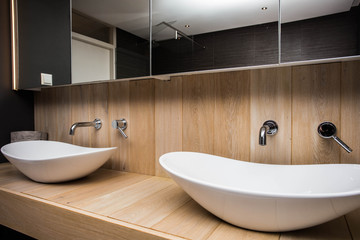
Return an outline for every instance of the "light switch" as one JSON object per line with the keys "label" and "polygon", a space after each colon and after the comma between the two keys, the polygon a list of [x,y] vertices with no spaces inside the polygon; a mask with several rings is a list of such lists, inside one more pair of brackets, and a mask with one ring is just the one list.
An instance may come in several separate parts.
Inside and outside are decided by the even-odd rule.
{"label": "light switch", "polygon": [[52,78],[52,74],[49,74],[41,73],[41,85],[45,85],[52,86],[53,84]]}

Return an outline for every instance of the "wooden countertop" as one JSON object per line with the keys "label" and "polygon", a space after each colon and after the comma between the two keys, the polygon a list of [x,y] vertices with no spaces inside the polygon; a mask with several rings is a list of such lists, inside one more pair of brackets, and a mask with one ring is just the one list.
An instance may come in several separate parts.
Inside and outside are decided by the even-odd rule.
{"label": "wooden countertop", "polygon": [[360,239],[360,209],[330,222],[311,228],[298,231],[282,233],[265,233],[252,231],[232,226],[214,216],[205,210],[194,201],[180,188],[171,179],[100,169],[86,178],[66,183],[56,184],[44,184],[33,182],[24,176],[8,163],[0,164],[0,224],[4,225],[38,239],[160,239],[246,239],[279,239],[283,240],[292,239]]}

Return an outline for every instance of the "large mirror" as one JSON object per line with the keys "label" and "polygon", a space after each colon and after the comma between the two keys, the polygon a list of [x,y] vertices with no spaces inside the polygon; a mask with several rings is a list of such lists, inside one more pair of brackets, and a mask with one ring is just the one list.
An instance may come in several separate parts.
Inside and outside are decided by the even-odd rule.
{"label": "large mirror", "polygon": [[[71,72],[64,77],[54,70],[65,68],[61,67],[47,69],[43,67],[34,74],[34,84],[29,85],[23,84],[19,87],[25,89],[39,87],[39,72],[52,74],[56,85],[64,85],[58,79],[71,79],[72,84],[88,82],[197,71],[283,63],[288,62],[360,55],[360,13],[359,0],[282,0],[279,7],[279,0],[221,0],[105,0],[72,0]],[[46,17],[51,18],[52,11],[42,10],[38,6],[30,8],[32,1],[23,1],[18,14],[34,12],[29,19],[35,19],[39,11],[49,13]],[[45,36],[28,31],[28,23],[18,38],[28,39],[22,42],[31,43],[28,36],[24,37],[24,33],[31,32],[30,36],[39,36],[31,44],[49,39]],[[57,8],[53,2],[43,0],[38,3],[47,7]],[[47,44],[41,44],[40,50],[36,50],[36,57],[41,52],[52,54],[43,47]],[[46,25],[43,32],[47,34],[48,29]],[[34,54],[28,54],[30,62]],[[68,46],[66,56],[71,54]],[[68,7],[69,1],[62,0]],[[36,49],[27,44],[28,49]],[[33,61],[42,66],[42,62]],[[25,67],[30,64],[18,64]],[[56,22],[65,23],[61,19]],[[68,12],[64,7],[66,17]],[[44,22],[41,17],[38,22]],[[35,31],[40,30],[35,25]],[[53,31],[59,35],[59,31]]]}
{"label": "large mirror", "polygon": [[281,62],[288,62],[308,60],[353,56],[360,54],[360,9],[358,0],[283,0],[281,4]]}
{"label": "large mirror", "polygon": [[100,1],[96,0],[72,0],[72,84],[76,83],[138,77],[150,75],[150,57],[149,4],[148,0],[104,0]]}
{"label": "large mirror", "polygon": [[279,5],[278,0],[257,1],[251,0],[223,0],[219,1],[211,0],[152,0],[152,71],[153,75],[162,74],[236,67],[271,64],[278,63],[278,19]]}

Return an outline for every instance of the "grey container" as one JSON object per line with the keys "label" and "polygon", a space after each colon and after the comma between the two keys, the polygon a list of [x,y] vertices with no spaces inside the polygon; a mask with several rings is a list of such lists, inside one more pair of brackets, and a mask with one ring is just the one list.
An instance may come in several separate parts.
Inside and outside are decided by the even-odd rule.
{"label": "grey container", "polygon": [[27,141],[34,140],[48,140],[48,135],[46,132],[34,131],[17,131],[15,132],[11,132],[11,142]]}

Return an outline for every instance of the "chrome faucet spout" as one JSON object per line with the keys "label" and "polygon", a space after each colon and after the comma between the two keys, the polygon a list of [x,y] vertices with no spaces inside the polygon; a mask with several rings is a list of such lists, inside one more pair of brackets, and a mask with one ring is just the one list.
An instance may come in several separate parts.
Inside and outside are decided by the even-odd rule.
{"label": "chrome faucet spout", "polygon": [[265,146],[266,144],[266,138],[267,126],[263,125],[260,129],[259,136],[259,143],[261,146]]}
{"label": "chrome faucet spout", "polygon": [[78,127],[93,127],[97,130],[101,128],[102,124],[101,120],[99,119],[95,119],[94,121],[90,122],[77,122],[72,125],[69,132],[70,135],[74,135],[75,133],[75,129]]}
{"label": "chrome faucet spout", "polygon": [[277,123],[276,122],[272,120],[267,120],[269,121],[264,122],[261,128],[260,127],[259,138],[259,145],[264,146],[267,144],[267,139],[266,135],[273,135],[277,133],[278,127]]}

